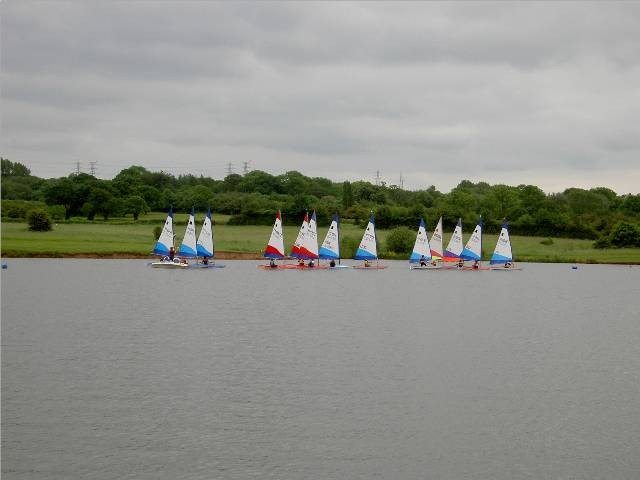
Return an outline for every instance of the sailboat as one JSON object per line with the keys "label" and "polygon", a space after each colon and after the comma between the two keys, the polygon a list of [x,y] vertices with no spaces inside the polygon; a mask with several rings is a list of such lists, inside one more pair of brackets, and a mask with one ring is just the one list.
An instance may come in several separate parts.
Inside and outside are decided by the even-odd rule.
{"label": "sailboat", "polygon": [[213,243],[212,224],[212,217],[211,210],[209,207],[207,214],[204,219],[202,227],[196,243],[196,248],[197,256],[203,258],[202,262],[189,265],[193,268],[224,268],[225,265],[210,263],[210,259],[213,259],[215,254]]}
{"label": "sailboat", "polygon": [[424,220],[421,218],[412,253],[409,259],[410,264],[410,269],[418,270],[421,269],[432,269],[439,268],[435,266],[426,264],[431,260],[431,250]]}
{"label": "sailboat", "polygon": [[305,259],[300,256],[301,249],[305,240],[306,234],[308,227],[309,220],[308,213],[306,213],[296,239],[292,247],[290,256],[292,257]]}
{"label": "sailboat", "polygon": [[374,260],[378,260],[375,229],[375,219],[373,213],[372,213],[362,239],[355,255],[354,259],[359,260],[363,260],[364,264],[361,266],[353,266],[353,268],[360,269],[383,269],[387,266],[377,264],[372,266],[369,261]]}
{"label": "sailboat", "polygon": [[162,230],[152,253],[162,257],[158,261],[149,263],[149,265],[155,268],[187,268],[186,264],[180,262],[179,258],[170,258],[174,249],[173,216],[172,208],[170,208]]}
{"label": "sailboat", "polygon": [[463,250],[462,235],[462,227],[461,220],[459,217],[457,224],[451,237],[444,253],[443,260],[448,263],[460,261],[460,256]]}
{"label": "sailboat", "polygon": [[493,254],[490,260],[490,264],[492,265],[491,270],[501,271],[510,270],[521,270],[521,267],[516,267],[513,261],[512,249],[508,229],[508,224],[506,220],[504,220],[502,226]]}
{"label": "sailboat", "polygon": [[443,227],[442,223],[443,219],[440,217],[436,227],[433,232],[430,242],[429,241],[432,260],[437,261],[442,261],[443,255]]}
{"label": "sailboat", "polygon": [[[317,228],[316,213],[314,210],[310,219],[306,223],[306,231],[305,233],[298,251],[298,259],[315,260],[319,258],[319,252],[317,238]],[[305,215],[305,220],[309,216]]]}
{"label": "sailboat", "polygon": [[282,226],[281,216],[281,212],[278,210],[269,240],[263,255],[266,258],[272,259],[271,260],[270,264],[264,265],[258,265],[259,268],[272,269],[282,268],[285,266],[276,264],[274,260],[284,259],[284,246]]}
{"label": "sailboat", "polygon": [[473,265],[468,267],[463,267],[463,270],[487,270],[487,267],[482,267],[479,263],[481,259],[482,249],[482,218],[480,218],[472,234],[466,244],[459,257],[464,261],[474,261]]}
{"label": "sailboat", "polygon": [[[319,250],[319,259],[324,259],[329,260],[334,263],[328,267],[331,269],[349,268],[348,266],[339,264],[340,260],[340,255],[339,242],[340,238],[339,231],[339,215],[334,214],[331,223],[324,240]],[[337,259],[338,264],[335,263]]]}

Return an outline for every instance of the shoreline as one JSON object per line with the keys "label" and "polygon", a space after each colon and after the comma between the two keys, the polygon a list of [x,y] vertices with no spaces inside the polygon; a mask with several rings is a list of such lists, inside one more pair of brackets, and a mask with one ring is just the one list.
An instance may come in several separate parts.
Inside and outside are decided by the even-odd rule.
{"label": "shoreline", "polygon": [[[136,259],[142,259],[153,260],[159,257],[151,254],[123,253],[69,253],[47,252],[20,253],[16,252],[8,252],[10,255],[2,255],[2,260],[23,258],[56,259],[111,259],[115,260]],[[599,265],[634,266],[640,266],[640,262],[608,262],[578,261],[570,259],[553,259],[553,262],[547,259],[525,258],[527,259],[516,260],[516,263],[551,263],[566,264]],[[244,252],[217,251],[215,255],[215,260],[266,260],[260,253]],[[388,258],[380,257],[380,260],[395,261],[406,261],[405,258],[390,257]],[[486,263],[489,260],[482,260]]]}

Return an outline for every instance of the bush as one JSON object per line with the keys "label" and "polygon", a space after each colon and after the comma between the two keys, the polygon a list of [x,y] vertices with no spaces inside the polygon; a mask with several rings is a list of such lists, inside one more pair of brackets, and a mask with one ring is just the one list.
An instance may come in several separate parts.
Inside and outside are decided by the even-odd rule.
{"label": "bush", "polygon": [[608,236],[603,236],[594,242],[593,247],[597,249],[609,248],[611,247],[611,243]]}
{"label": "bush", "polygon": [[554,242],[552,238],[549,237],[544,240],[540,241],[540,244],[547,246],[553,245]]}
{"label": "bush", "polygon": [[640,247],[640,228],[632,223],[621,221],[614,226],[610,234],[609,239],[612,245],[618,247]]}
{"label": "bush", "polygon": [[28,211],[26,216],[28,225],[30,230],[35,231],[50,231],[52,228],[52,224],[51,219],[47,211],[43,209],[39,208]]}
{"label": "bush", "polygon": [[399,227],[392,230],[387,237],[386,242],[386,247],[389,252],[400,253],[409,253],[411,252],[415,242],[415,233],[407,227]]}

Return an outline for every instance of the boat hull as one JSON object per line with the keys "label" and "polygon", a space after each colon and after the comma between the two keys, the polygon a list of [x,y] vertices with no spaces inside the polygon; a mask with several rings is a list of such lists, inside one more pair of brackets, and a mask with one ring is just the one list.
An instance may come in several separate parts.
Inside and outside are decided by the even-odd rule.
{"label": "boat hull", "polygon": [[412,270],[441,270],[443,266],[439,265],[429,265],[425,266],[415,265],[411,265],[409,268]]}
{"label": "boat hull", "polygon": [[148,265],[152,267],[152,268],[175,269],[184,269],[189,268],[189,264],[184,264],[172,262],[166,262],[160,261],[158,262],[153,262]]}
{"label": "boat hull", "polygon": [[352,266],[353,269],[364,270],[380,270],[385,269],[388,267],[385,265],[372,265],[367,267],[365,266]]}

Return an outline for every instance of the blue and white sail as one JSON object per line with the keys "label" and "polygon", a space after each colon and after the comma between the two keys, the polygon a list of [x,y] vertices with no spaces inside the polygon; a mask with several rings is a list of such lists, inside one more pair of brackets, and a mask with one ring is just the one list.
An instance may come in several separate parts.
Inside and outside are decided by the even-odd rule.
{"label": "blue and white sail", "polygon": [[212,220],[211,209],[209,209],[204,219],[202,227],[197,241],[196,246],[197,255],[201,257],[214,257],[214,252],[212,232]]}
{"label": "blue and white sail", "polygon": [[423,260],[431,260],[431,250],[424,220],[421,218],[413,250],[409,260],[410,263],[417,263]]}
{"label": "blue and white sail", "polygon": [[464,260],[481,260],[482,244],[482,219],[480,218],[474,230],[466,244],[465,247],[460,254],[460,258]]}
{"label": "blue and white sail", "polygon": [[336,260],[340,258],[339,241],[339,218],[337,214],[334,214],[331,224],[323,242],[319,250],[319,258],[322,259]]}
{"label": "blue and white sail", "polygon": [[496,246],[490,261],[491,264],[496,264],[509,262],[513,261],[512,249],[509,235],[508,230],[508,223],[504,220],[502,227]]}
{"label": "blue and white sail", "polygon": [[194,208],[192,208],[187,224],[184,237],[180,246],[178,253],[179,256],[186,257],[197,257],[197,252],[195,222],[195,212]]}
{"label": "blue and white sail", "polygon": [[357,250],[354,258],[357,260],[372,260],[377,259],[377,250],[375,230],[375,219],[372,213],[360,244]]}
{"label": "blue and white sail", "polygon": [[173,247],[174,243],[173,222],[173,215],[172,208],[170,208],[163,228],[159,238],[153,250],[153,254],[164,256],[169,255],[169,250]]}

